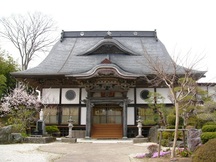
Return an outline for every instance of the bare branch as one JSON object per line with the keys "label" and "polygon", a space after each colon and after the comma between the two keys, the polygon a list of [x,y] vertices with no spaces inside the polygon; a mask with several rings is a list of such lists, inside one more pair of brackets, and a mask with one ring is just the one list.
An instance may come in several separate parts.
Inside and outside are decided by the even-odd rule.
{"label": "bare branch", "polygon": [[32,13],[34,14],[29,13],[25,16],[21,15],[13,15],[8,18],[4,18],[0,19],[0,24],[2,28],[0,32],[0,36],[7,39],[18,49],[21,59],[22,66],[22,70],[26,70],[28,67],[29,63],[33,58],[36,53],[37,52],[41,51],[45,51],[47,47],[50,47],[55,41],[56,43],[56,38],[52,38],[51,36],[53,32],[57,29],[55,25],[55,22],[49,17],[39,12]]}
{"label": "bare branch", "polygon": [[[187,67],[181,66],[176,63],[177,62],[170,58],[169,57],[165,59],[161,58],[157,58],[154,56],[149,55],[147,51],[145,50],[144,55],[147,62],[147,63],[146,67],[150,69],[154,75],[152,82],[148,80],[148,83],[151,83],[157,85],[165,84],[169,89],[173,103],[175,107],[176,121],[175,130],[175,134],[173,146],[173,150],[175,150],[175,147],[177,138],[179,118],[180,114],[179,110],[188,108],[191,104],[194,104],[196,95],[196,90],[197,88],[196,83],[196,79],[203,75],[203,72],[195,70],[194,69],[195,65],[202,60],[202,58],[194,60],[196,61],[196,62]],[[171,157],[175,157],[175,152],[172,152]],[[186,63],[188,63],[188,59],[186,57]],[[147,75],[146,78],[148,78]],[[145,49],[144,47],[142,48]]]}

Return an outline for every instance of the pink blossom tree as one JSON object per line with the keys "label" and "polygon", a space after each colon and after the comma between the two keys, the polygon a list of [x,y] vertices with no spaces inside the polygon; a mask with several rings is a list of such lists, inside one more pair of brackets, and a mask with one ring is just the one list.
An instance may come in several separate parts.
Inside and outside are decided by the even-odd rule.
{"label": "pink blossom tree", "polygon": [[21,86],[19,87],[14,89],[9,95],[2,98],[2,103],[0,107],[1,117],[6,116],[8,117],[8,124],[11,124],[15,126],[15,128],[17,131],[25,133],[27,129],[30,126],[31,122],[35,121],[36,114],[41,106],[41,103],[36,94],[34,91],[30,92],[28,92],[26,87],[25,86]]}

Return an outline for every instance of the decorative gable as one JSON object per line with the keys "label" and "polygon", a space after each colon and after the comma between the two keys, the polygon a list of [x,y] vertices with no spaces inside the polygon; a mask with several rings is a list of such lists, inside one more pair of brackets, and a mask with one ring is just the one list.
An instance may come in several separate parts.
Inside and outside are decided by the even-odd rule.
{"label": "decorative gable", "polygon": [[103,64],[111,64],[112,62],[108,59],[107,58],[105,59],[100,63]]}
{"label": "decorative gable", "polygon": [[118,41],[114,39],[104,39],[100,41],[95,45],[91,48],[84,52],[84,53],[78,55],[85,55],[102,54],[120,54],[133,55],[137,55],[136,53],[126,47]]}

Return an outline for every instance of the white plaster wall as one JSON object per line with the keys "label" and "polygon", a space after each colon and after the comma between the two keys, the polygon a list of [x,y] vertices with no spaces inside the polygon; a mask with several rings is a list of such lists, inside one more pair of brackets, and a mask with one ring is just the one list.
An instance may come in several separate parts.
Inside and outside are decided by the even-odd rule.
{"label": "white plaster wall", "polygon": [[135,120],[135,114],[134,107],[128,107],[127,110],[127,125],[134,125],[135,123],[134,124]]}
{"label": "white plaster wall", "polygon": [[200,86],[198,87],[205,91],[209,90],[208,89],[207,86]]}
{"label": "white plaster wall", "polygon": [[60,97],[60,89],[58,88],[43,88],[42,91],[42,103],[45,104],[59,104],[60,99],[59,95]]}
{"label": "white plaster wall", "polygon": [[147,102],[143,100],[140,96],[141,91],[146,90],[148,90],[150,92],[154,92],[154,88],[137,88],[136,91],[136,102],[139,104],[146,104]]}
{"label": "white plaster wall", "polygon": [[129,103],[132,104],[133,104],[135,99],[134,98],[134,88],[130,88],[127,94],[128,99],[132,100],[133,101]]}
{"label": "white plaster wall", "polygon": [[163,99],[157,99],[157,103],[167,103],[165,104],[169,103],[167,104],[172,103],[170,96],[170,93],[168,88],[156,88],[156,92],[163,96],[164,97],[164,101],[161,100]]}
{"label": "white plaster wall", "polygon": [[[61,103],[64,104],[79,104],[79,99],[80,95],[79,91],[80,92],[79,88],[62,88],[62,94]],[[68,100],[65,95],[68,90],[73,90],[74,91],[76,95],[74,99],[72,100]]]}
{"label": "white plaster wall", "polygon": [[216,88],[214,87],[208,87],[208,95],[211,96],[214,101],[216,101]]}
{"label": "white plaster wall", "polygon": [[[87,92],[84,87],[83,89],[82,87],[81,92],[82,90],[81,101],[85,99],[86,99],[87,95]],[[84,103],[83,101],[82,103]]]}
{"label": "white plaster wall", "polygon": [[86,125],[86,107],[81,107],[81,122],[80,120],[81,125]]}

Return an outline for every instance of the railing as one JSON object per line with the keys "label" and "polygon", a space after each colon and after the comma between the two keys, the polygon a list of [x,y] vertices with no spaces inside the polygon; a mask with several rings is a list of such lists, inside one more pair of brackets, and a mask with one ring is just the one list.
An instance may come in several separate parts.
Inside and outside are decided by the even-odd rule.
{"label": "railing", "polygon": [[[159,144],[158,153],[158,157],[160,157],[161,144],[162,136],[162,132],[167,131],[175,132],[174,131],[176,130],[174,129],[158,129],[159,134],[160,132],[159,139]],[[182,131],[183,135],[183,139],[184,149],[186,149],[185,138],[185,131],[188,131],[188,129],[178,129],[178,131]]]}

